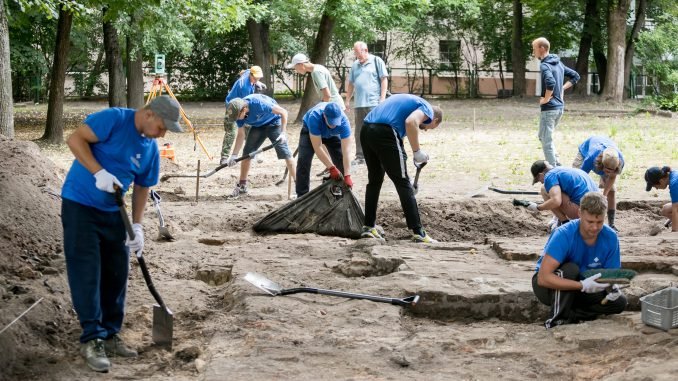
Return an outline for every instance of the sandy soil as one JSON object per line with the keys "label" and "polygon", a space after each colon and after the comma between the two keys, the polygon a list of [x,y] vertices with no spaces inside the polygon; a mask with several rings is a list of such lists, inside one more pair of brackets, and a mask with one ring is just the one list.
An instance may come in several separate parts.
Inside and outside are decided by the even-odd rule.
{"label": "sandy soil", "polygon": [[[541,324],[547,311],[532,295],[530,284],[534,260],[547,237],[547,215],[535,216],[511,204],[512,197],[488,191],[473,199],[466,195],[488,183],[504,188],[536,190],[529,186],[529,164],[538,157],[533,104],[519,101],[508,103],[444,102],[451,120],[449,129],[428,133],[422,141],[434,158],[422,173],[418,198],[424,227],[442,243],[429,247],[410,243],[394,187],[386,180],[377,220],[387,231],[386,243],[305,234],[256,235],[250,228],[257,220],[287,203],[287,183],[276,187],[285,167],[270,151],[262,155],[263,163],[253,163],[251,194],[235,200],[228,197],[237,178],[238,169],[225,169],[200,182],[198,200],[194,179],[171,179],[155,187],[163,198],[161,208],[176,241],[170,242],[158,238],[157,214],[150,203],[145,213],[146,258],[154,283],[175,316],[174,348],[170,352],[154,347],[151,338],[153,300],[133,259],[123,337],[140,350],[139,359],[115,359],[110,373],[100,376],[87,369],[77,351],[80,328],[71,304],[61,245],[59,186],[73,156],[63,147],[48,147],[0,138],[0,286],[0,330],[39,299],[40,303],[0,336],[0,379],[203,379],[443,380],[526,379],[674,379],[678,368],[678,329],[665,332],[641,323],[639,297],[678,283],[678,237],[666,230],[653,237],[648,233],[663,220],[656,212],[669,193],[643,192],[641,168],[661,160],[642,144],[632,152],[633,162],[622,181],[618,217],[624,262],[641,271],[629,290],[630,310],[620,315],[546,331]],[[608,105],[575,104],[579,114],[566,121],[562,137],[564,154],[586,133],[608,131],[611,125],[662,125],[641,138],[653,142],[676,128],[675,120],[644,115],[630,116],[626,110],[604,113],[596,111]],[[417,294],[422,299],[414,308],[313,294],[270,297],[241,278],[248,272],[257,272],[287,288],[304,286],[400,298]],[[210,153],[218,152],[221,141],[221,104],[193,104],[185,107],[202,128],[200,135]],[[163,162],[162,173],[194,173],[198,158],[204,171],[217,165],[193,147],[191,136],[167,136],[177,147],[178,163]],[[40,108],[28,110],[18,122],[20,139],[36,138]],[[74,104],[66,109],[70,127],[103,104]],[[367,170],[357,167],[354,176],[356,197],[362,202]],[[299,125],[290,125],[292,146],[296,146]],[[471,126],[472,108],[480,110],[475,127]],[[601,114],[607,123],[598,125]]]}

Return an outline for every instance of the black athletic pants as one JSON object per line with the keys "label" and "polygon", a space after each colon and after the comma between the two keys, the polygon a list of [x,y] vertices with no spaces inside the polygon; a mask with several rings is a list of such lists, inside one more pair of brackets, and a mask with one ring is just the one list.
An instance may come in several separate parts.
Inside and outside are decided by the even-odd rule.
{"label": "black athletic pants", "polygon": [[[309,192],[310,184],[310,175],[312,163],[315,153],[307,127],[304,125],[301,130],[300,135],[298,149],[298,155],[296,171],[296,192],[298,198]],[[333,163],[343,175],[344,172],[343,161],[343,156],[341,148],[341,140],[337,137],[322,138],[322,143],[327,149]]]}
{"label": "black athletic pants", "polygon": [[421,234],[422,227],[416,201],[407,171],[407,155],[404,149],[402,140],[391,126],[382,124],[373,124],[365,123],[361,131],[360,138],[368,173],[368,182],[365,197],[365,225],[371,227],[376,224],[376,215],[380,192],[384,177],[386,173],[395,185],[406,219],[408,228],[417,234]]}
{"label": "black athletic pants", "polygon": [[[574,291],[555,290],[543,287],[537,284],[538,273],[535,273],[532,280],[533,292],[540,302],[551,307],[549,318],[545,323],[545,327],[548,328],[563,324],[576,323],[580,321],[595,320],[598,315],[620,314],[625,308],[627,304],[627,300],[624,295],[620,296],[616,301],[609,301],[604,305],[601,304],[607,293],[606,291],[590,294],[582,292],[578,290]],[[562,278],[579,281],[579,267],[575,264],[570,262],[566,262],[559,267],[554,273]]]}

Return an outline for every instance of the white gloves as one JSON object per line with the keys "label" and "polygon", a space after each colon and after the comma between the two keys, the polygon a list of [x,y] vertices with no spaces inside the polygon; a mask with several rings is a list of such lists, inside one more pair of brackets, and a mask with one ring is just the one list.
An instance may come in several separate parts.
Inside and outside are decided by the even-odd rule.
{"label": "white gloves", "polygon": [[96,188],[102,191],[111,193],[115,193],[114,184],[121,188],[123,187],[122,183],[113,175],[104,169],[102,169],[94,174],[95,180],[95,184]]}
{"label": "white gloves", "polygon": [[601,292],[611,285],[607,283],[599,283],[595,281],[602,276],[601,272],[591,276],[581,281],[582,286],[581,291],[587,293],[596,293]]}
{"label": "white gloves", "polygon": [[539,212],[538,208],[538,204],[534,202],[530,202],[527,207],[528,210],[534,213],[535,213]]}
{"label": "white gloves", "polygon": [[421,166],[422,164],[427,162],[429,160],[429,156],[424,151],[420,149],[420,150],[416,151],[413,153],[413,157],[414,165],[417,167]]}
{"label": "white gloves", "polygon": [[281,133],[277,139],[276,140],[279,144],[283,144],[287,142],[287,137],[285,132],[281,132]]}
{"label": "white gloves", "polygon": [[236,163],[237,156],[233,155],[229,156],[231,157],[225,158],[225,157],[221,159],[220,163],[221,165],[225,165],[228,167],[234,166]]}
{"label": "white gloves", "polygon": [[612,302],[616,301],[619,297],[623,295],[623,294],[619,285],[615,284],[611,286],[613,291],[608,293],[605,298],[608,301]]}
{"label": "white gloves", "polygon": [[263,93],[267,88],[267,87],[263,82],[257,81],[255,84],[255,92],[259,93]]}
{"label": "white gloves", "polygon": [[132,253],[137,254],[143,250],[144,244],[144,237],[143,226],[139,223],[132,224],[132,229],[136,238],[132,241],[128,235],[127,237],[126,244]]}

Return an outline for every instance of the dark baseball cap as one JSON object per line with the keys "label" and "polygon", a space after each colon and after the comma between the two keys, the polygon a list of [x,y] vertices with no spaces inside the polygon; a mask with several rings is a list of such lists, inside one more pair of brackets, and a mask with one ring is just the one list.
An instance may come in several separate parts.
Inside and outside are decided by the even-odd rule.
{"label": "dark baseball cap", "polygon": [[653,186],[657,185],[662,177],[663,177],[664,173],[660,168],[655,166],[650,168],[646,170],[645,175],[645,180],[647,184],[646,187],[646,191],[650,191]]}
{"label": "dark baseball cap", "polygon": [[163,120],[165,128],[170,131],[178,133],[184,132],[179,124],[180,114],[180,105],[176,100],[166,95],[163,95],[156,97],[149,103],[148,108]]}
{"label": "dark baseball cap", "polygon": [[532,164],[531,169],[531,173],[533,177],[533,184],[537,183],[539,180],[538,178],[540,173],[544,172],[546,170],[547,166],[547,162],[544,160],[537,160]]}
{"label": "dark baseball cap", "polygon": [[248,105],[244,99],[240,98],[233,98],[227,105],[227,113],[231,121],[236,121],[242,109]]}
{"label": "dark baseball cap", "polygon": [[342,112],[338,104],[331,102],[325,106],[323,113],[326,116],[328,124],[332,126],[337,126],[341,124],[342,118]]}

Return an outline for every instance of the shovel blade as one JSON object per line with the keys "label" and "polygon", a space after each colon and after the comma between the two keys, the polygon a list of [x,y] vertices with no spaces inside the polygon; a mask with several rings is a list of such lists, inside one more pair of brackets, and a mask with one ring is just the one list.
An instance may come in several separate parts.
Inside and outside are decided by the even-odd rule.
{"label": "shovel blade", "polygon": [[280,294],[282,287],[274,282],[268,279],[261,274],[249,272],[244,276],[244,280],[245,280],[252,284],[256,287],[269,294],[274,296]]}
{"label": "shovel blade", "polygon": [[486,185],[477,189],[477,190],[467,193],[466,196],[468,198],[472,198],[480,196],[483,193],[489,189],[489,185],[490,184]]}
{"label": "shovel blade", "polygon": [[153,320],[152,339],[155,345],[156,345],[171,352],[172,347],[173,329],[173,313],[168,309],[156,304],[153,307]]}

